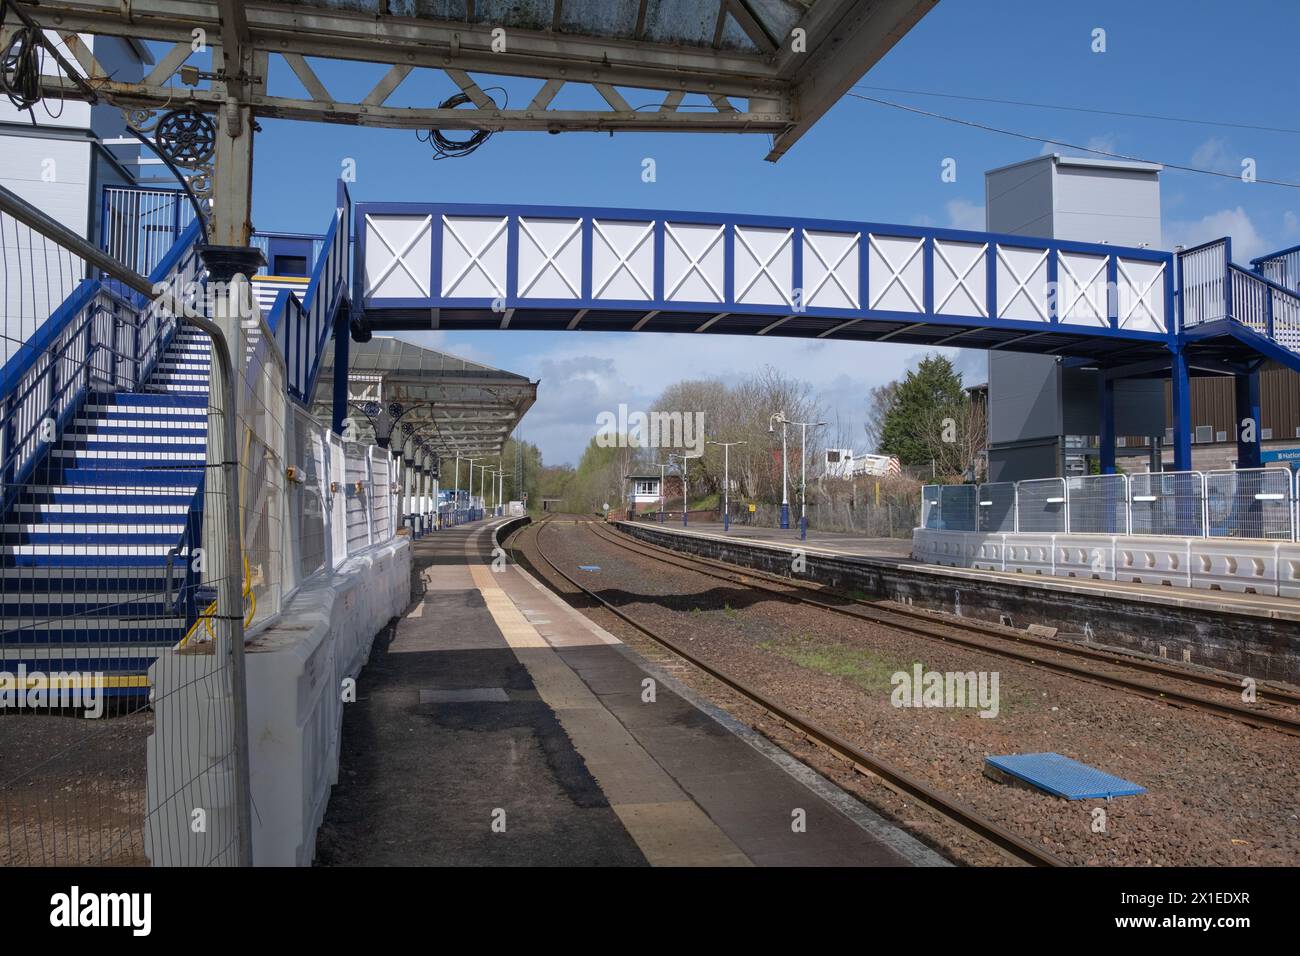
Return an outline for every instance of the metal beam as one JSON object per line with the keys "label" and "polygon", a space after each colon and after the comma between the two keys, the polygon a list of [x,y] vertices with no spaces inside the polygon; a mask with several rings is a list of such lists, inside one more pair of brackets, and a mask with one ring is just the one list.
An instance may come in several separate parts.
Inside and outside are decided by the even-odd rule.
{"label": "metal beam", "polygon": [[651,89],[686,89],[740,96],[774,96],[780,93],[779,73],[767,57],[752,53],[511,28],[506,52],[493,52],[493,24],[457,22],[375,15],[335,8],[278,3],[238,3],[233,0],[131,0],[129,6],[106,0],[43,0],[39,4],[19,3],[43,25],[79,32],[156,40],[189,41],[195,27],[215,32],[221,28],[220,6],[227,2],[242,9],[250,43],[257,49],[339,59],[442,68],[449,66],[472,73],[570,80]]}
{"label": "metal beam", "polygon": [[[790,116],[782,112],[680,112],[662,109],[653,111],[494,109],[391,107],[369,103],[374,91],[361,102],[323,101],[254,93],[249,100],[256,116],[271,118],[372,127],[408,129],[506,130],[527,131],[663,131],[747,133],[776,132],[789,126]],[[224,106],[224,97],[216,90],[179,88],[153,84],[104,81],[97,88],[119,106],[139,108],[181,107],[186,105],[214,113]],[[58,76],[42,76],[42,95],[53,98],[82,99],[82,93],[73,82]]]}
{"label": "metal beam", "polygon": [[936,4],[939,0],[879,0],[873,3],[862,3],[857,0],[819,0],[796,27],[808,31],[807,53],[795,53],[788,38],[784,38],[775,62],[780,73],[793,76],[792,94],[797,120],[790,128],[776,137],[766,159],[774,162],[782,156],[873,66]]}

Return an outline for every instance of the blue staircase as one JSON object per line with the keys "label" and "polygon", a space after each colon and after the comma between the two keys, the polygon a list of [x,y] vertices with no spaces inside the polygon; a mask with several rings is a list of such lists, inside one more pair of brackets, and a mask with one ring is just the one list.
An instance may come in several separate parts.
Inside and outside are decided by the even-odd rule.
{"label": "blue staircase", "polygon": [[162,651],[180,640],[210,596],[202,593],[191,553],[201,530],[211,344],[205,335],[180,326],[142,387],[132,392],[90,392],[49,453],[6,508],[0,546],[0,574],[4,579],[0,646],[4,670],[14,673],[19,666],[47,675],[70,672],[90,673],[108,697],[147,695],[147,669]]}
{"label": "blue staircase", "polygon": [[1231,238],[1224,237],[1178,253],[1181,329],[1184,341],[1202,357],[1240,365],[1267,359],[1300,372],[1300,250],[1290,249],[1252,260],[1252,270],[1233,263]]}

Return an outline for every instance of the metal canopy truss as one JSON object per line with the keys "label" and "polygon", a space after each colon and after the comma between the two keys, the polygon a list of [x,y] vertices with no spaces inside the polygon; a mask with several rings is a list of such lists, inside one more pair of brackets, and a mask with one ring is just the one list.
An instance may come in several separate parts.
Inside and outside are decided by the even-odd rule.
{"label": "metal canopy truss", "polygon": [[[776,160],[930,9],[938,0],[702,0],[696,4],[658,0],[611,0],[601,3],[554,0],[445,0],[433,3],[384,0],[298,3],[224,0],[45,0],[19,4],[37,23],[65,38],[84,33],[173,43],[142,83],[114,80],[83,44],[71,46],[93,89],[116,105],[137,109],[193,107],[215,113],[232,97],[251,106],[256,116],[383,127],[444,129],[765,132],[775,137],[767,159]],[[439,70],[470,99],[470,106],[452,109],[392,106],[388,101],[416,68]],[[369,62],[390,67],[366,95],[344,100],[330,93],[307,57]],[[543,80],[530,102],[502,109],[470,74]],[[215,50],[210,75],[191,88],[171,81],[190,59],[196,29]],[[572,85],[592,90],[605,109],[565,109],[554,106],[558,93]],[[267,88],[272,56],[296,76],[308,98]],[[44,77],[45,95],[84,99],[85,91],[61,75]],[[620,90],[650,90],[649,105],[629,102]],[[697,104],[682,102],[690,94],[703,99]]]}
{"label": "metal canopy truss", "polygon": [[1173,255],[1144,249],[910,226],[690,212],[491,205],[362,203],[357,206],[355,293],[362,329],[486,328],[721,333],[956,346],[1076,356],[1105,364],[1128,364],[1165,356],[1176,339]]}
{"label": "metal canopy truss", "polygon": [[[435,457],[498,457],[518,422],[536,400],[537,384],[523,376],[391,338],[375,337],[366,343],[350,343],[348,387],[349,415],[359,442],[380,439],[391,429],[391,446],[399,450],[409,438],[416,448],[426,450]],[[325,352],[314,403],[314,412],[325,421],[331,416],[334,370],[333,342]]]}

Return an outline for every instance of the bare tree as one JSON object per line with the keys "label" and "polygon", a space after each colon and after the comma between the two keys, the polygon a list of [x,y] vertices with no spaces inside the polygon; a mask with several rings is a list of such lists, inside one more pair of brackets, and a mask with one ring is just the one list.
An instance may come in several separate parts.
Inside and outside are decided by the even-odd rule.
{"label": "bare tree", "polygon": [[897,380],[870,389],[864,429],[867,439],[868,451],[874,453],[878,452],[886,417],[893,406],[899,384]]}
{"label": "bare tree", "polygon": [[949,411],[936,410],[928,414],[926,420],[919,423],[915,433],[925,448],[933,464],[934,473],[937,478],[951,480],[981,480],[987,437],[987,420],[984,403],[966,400],[956,409]]}

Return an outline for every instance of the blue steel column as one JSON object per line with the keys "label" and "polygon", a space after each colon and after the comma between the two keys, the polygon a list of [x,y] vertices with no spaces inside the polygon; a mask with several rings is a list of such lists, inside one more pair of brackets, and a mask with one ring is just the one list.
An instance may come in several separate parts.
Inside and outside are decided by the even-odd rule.
{"label": "blue steel column", "polygon": [[[1246,373],[1235,374],[1235,400],[1237,435],[1237,468],[1257,468],[1262,466],[1261,447],[1261,402],[1259,374],[1257,370]],[[1253,440],[1249,441],[1242,440],[1248,420]]]}
{"label": "blue steel column", "polygon": [[343,423],[348,414],[348,379],[350,332],[347,309],[340,308],[335,320],[334,337],[334,367],[332,429],[336,434],[343,435]]}
{"label": "blue steel column", "polygon": [[1106,375],[1103,371],[1099,371],[1099,434],[1100,470],[1102,474],[1115,474],[1117,470],[1116,465],[1116,448],[1114,392],[1115,380]]}
{"label": "blue steel column", "polygon": [[1174,459],[1174,471],[1188,471],[1192,470],[1190,390],[1190,380],[1189,369],[1185,353],[1180,349],[1172,351],[1171,374],[1171,393]]}

